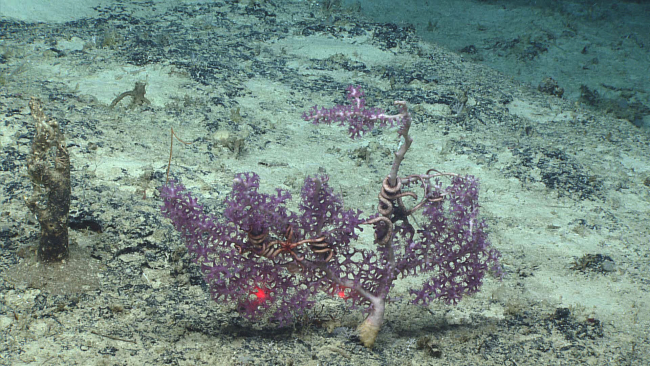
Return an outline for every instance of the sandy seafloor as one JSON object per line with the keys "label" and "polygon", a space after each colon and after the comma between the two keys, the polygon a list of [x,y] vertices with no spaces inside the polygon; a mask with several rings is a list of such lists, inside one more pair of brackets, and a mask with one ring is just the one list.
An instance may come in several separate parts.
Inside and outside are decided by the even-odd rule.
{"label": "sandy seafloor", "polygon": [[[624,118],[539,91],[467,58],[420,39],[408,25],[365,21],[358,13],[302,1],[157,2],[86,2],[83,10],[68,2],[57,16],[36,6],[33,17],[50,22],[27,23],[1,18],[0,171],[2,209],[0,215],[0,364],[17,365],[650,365],[649,327],[650,241],[650,135]],[[327,105],[344,102],[344,88],[351,83],[364,86],[370,106],[389,108],[393,100],[407,100],[414,116],[413,143],[401,171],[420,174],[430,168],[478,176],[482,184],[481,202],[493,245],[501,251],[505,276],[501,282],[488,277],[482,291],[452,307],[437,302],[425,309],[407,303],[409,278],[398,283],[377,343],[371,351],[362,347],[352,331],[363,317],[323,293],[318,310],[286,329],[242,319],[230,304],[214,302],[178,236],[160,213],[156,188],[164,184],[169,152],[170,127],[192,146],[175,143],[171,174],[199,196],[208,209],[218,214],[235,172],[256,171],[262,178],[262,189],[285,188],[298,195],[304,177],[323,171],[349,207],[374,212],[378,190],[397,145],[393,129],[380,130],[354,141],[340,128],[307,124],[300,115],[314,104]],[[23,202],[32,189],[24,164],[35,131],[27,103],[32,95],[43,100],[47,114],[61,122],[72,158],[71,258],[63,265],[44,267],[33,259],[39,232],[37,222]],[[118,94],[132,89],[136,81],[146,81],[149,105],[131,106],[129,97],[112,109],[108,106]],[[372,238],[364,234],[358,246],[371,246]],[[18,3],[1,0],[5,12]]]}

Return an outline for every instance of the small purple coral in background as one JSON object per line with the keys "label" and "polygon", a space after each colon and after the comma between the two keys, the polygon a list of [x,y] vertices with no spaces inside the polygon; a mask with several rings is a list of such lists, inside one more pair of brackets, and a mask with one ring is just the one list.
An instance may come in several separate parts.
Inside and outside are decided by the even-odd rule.
{"label": "small purple coral in background", "polygon": [[[392,167],[379,189],[377,212],[363,220],[360,211],[346,209],[340,196],[334,193],[325,175],[305,178],[297,211],[287,208],[292,196],[288,191],[278,189],[272,194],[259,192],[259,177],[254,173],[241,173],[236,175],[222,215],[209,215],[191,194],[181,185],[173,182],[161,188],[162,211],[180,233],[209,285],[214,299],[237,303],[240,314],[252,320],[266,317],[281,324],[287,324],[313,306],[316,294],[321,291],[351,301],[351,307],[362,307],[367,316],[358,329],[361,342],[371,348],[382,325],[389,293],[397,278],[412,275],[426,276],[421,288],[410,289],[413,303],[426,305],[436,298],[451,304],[479,290],[488,270],[500,275],[499,254],[488,242],[485,222],[479,218],[478,181],[473,177],[441,172],[431,169],[425,173],[398,177],[399,168],[413,140],[409,134],[411,119],[405,102],[395,102],[400,108],[400,114],[388,115],[376,108],[366,109],[361,88],[350,86],[347,98],[354,101],[353,105],[319,109],[315,107],[304,118],[315,123],[338,123],[349,126],[351,137],[356,138],[378,126],[399,123],[398,136],[405,139],[396,152]],[[364,225],[374,227],[374,248],[370,250],[353,245]],[[411,224],[414,215],[420,223],[417,227]]]}
{"label": "small purple coral in background", "polygon": [[404,116],[398,115],[386,115],[384,110],[377,108],[366,108],[364,96],[365,95],[360,86],[351,86],[346,87],[347,97],[353,104],[345,105],[337,105],[331,108],[319,108],[315,106],[303,114],[303,119],[318,124],[322,123],[327,124],[338,122],[340,126],[348,125],[348,131],[353,139],[358,138],[374,129],[376,124],[379,127],[392,126],[396,123],[400,123]]}

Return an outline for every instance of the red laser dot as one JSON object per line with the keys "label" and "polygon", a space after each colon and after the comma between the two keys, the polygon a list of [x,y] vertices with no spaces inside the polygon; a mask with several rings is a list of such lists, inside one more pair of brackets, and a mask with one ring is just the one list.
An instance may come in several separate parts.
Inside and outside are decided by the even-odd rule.
{"label": "red laser dot", "polygon": [[265,300],[267,297],[267,293],[262,289],[258,287],[256,287],[254,292],[253,293],[257,298],[259,300]]}

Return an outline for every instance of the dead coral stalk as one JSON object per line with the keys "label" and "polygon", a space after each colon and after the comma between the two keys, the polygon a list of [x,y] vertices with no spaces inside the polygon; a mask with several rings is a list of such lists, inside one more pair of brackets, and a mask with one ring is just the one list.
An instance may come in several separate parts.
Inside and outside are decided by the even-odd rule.
{"label": "dead coral stalk", "polygon": [[53,261],[60,261],[68,257],[69,253],[68,244],[68,219],[71,189],[70,184],[70,159],[63,135],[56,120],[46,117],[39,100],[32,98],[29,104],[36,126],[36,132],[32,144],[30,153],[27,159],[28,172],[33,185],[33,193],[29,198],[25,198],[27,206],[37,218],[41,227],[41,235],[38,250],[38,256],[40,260],[48,262]]}

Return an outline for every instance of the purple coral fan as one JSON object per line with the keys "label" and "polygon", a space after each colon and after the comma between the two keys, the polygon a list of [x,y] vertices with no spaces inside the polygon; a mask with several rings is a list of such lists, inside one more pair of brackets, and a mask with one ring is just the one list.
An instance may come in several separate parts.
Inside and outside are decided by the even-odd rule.
{"label": "purple coral fan", "polygon": [[[404,140],[395,155],[391,169],[379,188],[377,213],[363,220],[360,211],[346,209],[341,199],[328,185],[329,177],[322,175],[305,178],[297,211],[287,209],[292,197],[288,191],[277,188],[273,194],[259,192],[259,176],[254,173],[236,174],[230,195],[225,199],[226,208],[220,216],[207,214],[185,187],[173,182],[161,188],[162,212],[180,233],[209,285],[214,299],[237,303],[238,312],[250,319],[268,318],[284,325],[314,305],[319,290],[351,301],[351,307],[362,307],[368,315],[358,329],[362,344],[372,347],[383,321],[387,301],[395,278],[418,274],[426,276],[421,288],[410,290],[414,303],[426,305],[436,298],[454,304],[464,296],[478,291],[486,274],[490,270],[500,276],[499,253],[488,241],[485,222],[479,218],[478,181],[473,177],[429,170],[425,173],[398,177],[400,166],[413,140],[409,135],[411,118],[405,101],[396,101],[401,113],[389,116],[377,108],[366,108],[361,88],[350,86],[347,99],[354,100],[353,105],[319,109],[315,107],[304,118],[315,123],[339,122],[343,125],[348,124],[351,137],[355,138],[371,130],[376,125],[401,124],[397,134]],[[353,244],[362,225],[372,225],[374,229],[374,249],[361,249]],[[411,224],[413,215],[418,215],[418,228]],[[451,180],[447,186],[441,182]]]}
{"label": "purple coral fan", "polygon": [[[267,314],[272,319],[284,324],[314,305],[314,294],[323,291],[353,300],[353,305],[373,306],[366,294],[388,293],[396,277],[419,273],[431,273],[421,289],[411,289],[415,303],[427,304],[436,297],[453,304],[463,296],[478,291],[487,270],[499,272],[497,251],[490,247],[485,230],[485,223],[478,219],[478,181],[472,177],[453,176],[451,185],[444,187],[438,182],[430,187],[429,197],[445,197],[445,200],[426,200],[422,210],[424,222],[418,231],[404,218],[397,220],[391,242],[392,255],[386,247],[378,246],[377,251],[363,250],[351,246],[365,221],[360,218],[361,211],[345,210],[342,201],[329,187],[327,176],[308,177],[303,185],[298,213],[291,212],[286,208],[292,194],[278,188],[274,194],[259,193],[259,176],[253,173],[243,173],[236,176],[222,217],[210,216],[184,186],[173,182],[161,188],[163,201],[162,212],[181,234],[210,287],[214,299],[238,303],[241,314],[253,320]],[[280,250],[280,242],[296,242],[320,238],[319,242],[307,242],[292,249],[292,253]],[[376,236],[381,237],[382,228],[376,225]]]}

